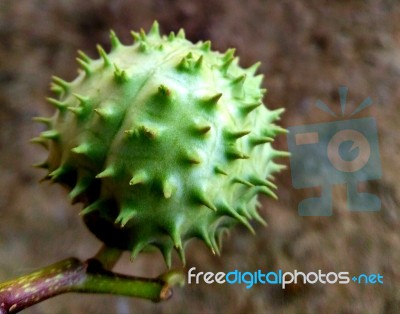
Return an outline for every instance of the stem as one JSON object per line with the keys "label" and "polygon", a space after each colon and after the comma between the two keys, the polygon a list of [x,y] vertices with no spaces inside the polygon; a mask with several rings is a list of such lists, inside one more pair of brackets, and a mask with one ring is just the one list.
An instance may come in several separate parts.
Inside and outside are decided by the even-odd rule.
{"label": "stem", "polygon": [[74,258],[70,258],[35,272],[4,283],[0,285],[0,313],[15,313],[25,308],[62,293],[68,292],[75,285],[84,279],[85,273],[87,266]]}
{"label": "stem", "polygon": [[15,313],[47,299],[63,293],[71,292],[90,293],[101,293],[114,294],[148,299],[157,302],[169,299],[172,295],[172,290],[171,286],[178,282],[182,282],[183,275],[178,272],[170,272],[158,278],[151,279],[127,276],[121,274],[117,274],[105,269],[100,261],[96,259],[92,259],[82,262],[75,258],[70,258],[32,273],[4,283],[0,284],[0,314]]}
{"label": "stem", "polygon": [[111,270],[118,261],[121,256],[123,252],[124,251],[122,251],[118,249],[109,247],[105,245],[103,245],[101,249],[99,251],[94,258],[101,262],[103,268],[107,270]]}
{"label": "stem", "polygon": [[76,285],[74,291],[86,293],[104,293],[128,296],[133,296],[152,300],[156,302],[168,299],[172,296],[172,289],[163,281],[159,279],[154,279],[126,276],[127,275],[118,274],[102,269],[100,263],[94,259],[90,261],[90,268],[85,280]]}

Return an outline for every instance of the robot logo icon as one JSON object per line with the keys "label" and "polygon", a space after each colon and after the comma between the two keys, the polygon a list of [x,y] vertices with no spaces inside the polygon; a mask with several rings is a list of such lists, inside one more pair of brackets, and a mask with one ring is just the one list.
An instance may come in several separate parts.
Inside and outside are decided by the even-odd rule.
{"label": "robot logo icon", "polygon": [[[332,216],[332,184],[346,184],[348,209],[352,211],[378,211],[382,205],[380,199],[375,195],[358,191],[358,182],[381,179],[381,169],[377,130],[375,119],[371,117],[355,119],[342,119],[345,115],[347,93],[348,89],[343,86],[339,88],[342,118],[334,122],[297,126],[289,128],[288,141],[288,147],[291,154],[290,162],[293,186],[298,189],[302,188],[321,187],[321,196],[308,198],[301,201],[298,206],[300,216]],[[368,96],[349,117],[356,114],[372,104],[372,100]],[[315,106],[333,116],[338,117],[326,104],[319,100]]]}

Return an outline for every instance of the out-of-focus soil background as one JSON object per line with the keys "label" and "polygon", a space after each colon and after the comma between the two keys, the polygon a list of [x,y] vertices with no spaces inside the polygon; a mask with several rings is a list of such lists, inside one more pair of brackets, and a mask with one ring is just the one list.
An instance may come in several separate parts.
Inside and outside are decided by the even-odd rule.
{"label": "out-of-focus soil background", "polygon": [[[121,297],[84,295],[63,295],[30,308],[25,313],[261,313],[400,313],[400,190],[398,181],[400,170],[400,22],[400,2],[393,0],[311,1],[213,0],[208,1],[118,0],[0,0],[0,282],[71,256],[76,256],[83,259],[95,254],[101,244],[86,229],[78,215],[79,205],[71,206],[62,187],[37,183],[44,173],[29,166],[43,159],[47,153],[27,142],[43,129],[31,121],[32,116],[53,114],[53,108],[44,102],[52,73],[72,81],[76,74],[75,52],[80,48],[95,58],[95,44],[100,43],[109,49],[109,28],[115,29],[124,43],[131,43],[129,30],[148,29],[156,18],[165,34],[185,27],[187,37],[193,41],[212,39],[214,49],[222,51],[236,46],[241,65],[248,66],[257,61],[263,62],[259,72],[265,74],[264,86],[269,89],[264,102],[271,108],[286,107],[282,123],[284,127],[330,120],[329,116],[314,107],[319,98],[339,112],[338,86],[349,86],[349,106],[355,106],[370,95],[375,104],[365,112],[377,118],[383,175],[381,180],[362,184],[359,188],[376,194],[382,199],[382,209],[376,213],[350,212],[346,209],[345,187],[334,186],[334,209],[332,217],[300,217],[297,212],[297,202],[317,191],[296,190],[291,186],[290,168],[277,177],[280,201],[263,198],[262,214],[269,223],[267,228],[255,224],[257,236],[252,236],[245,228],[237,227],[226,240],[221,257],[214,257],[201,242],[192,242],[187,249],[188,267],[196,266],[198,271],[228,272],[236,268],[242,271],[273,270],[329,271],[357,273],[380,273],[384,275],[384,285],[292,285],[285,290],[277,286],[259,285],[247,290],[243,285],[191,285],[176,289],[172,300],[161,304]],[[160,254],[143,254],[132,265],[127,255],[117,266],[117,271],[153,277],[166,270]],[[281,135],[275,146],[287,150],[286,137]]]}

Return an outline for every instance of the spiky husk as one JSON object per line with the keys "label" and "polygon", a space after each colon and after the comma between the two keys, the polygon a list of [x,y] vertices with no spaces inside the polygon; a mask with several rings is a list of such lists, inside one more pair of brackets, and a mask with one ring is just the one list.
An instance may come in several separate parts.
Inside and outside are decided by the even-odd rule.
{"label": "spiky husk", "polygon": [[201,238],[214,252],[219,253],[219,238],[224,231],[238,221],[253,231],[249,222],[252,218],[263,221],[257,212],[257,193],[263,193],[274,198],[274,185],[265,179],[282,168],[272,160],[287,154],[273,149],[270,144],[276,135],[285,131],[274,124],[283,110],[270,111],[262,103],[265,90],[261,89],[262,75],[255,75],[259,63],[247,69],[240,68],[232,48],[224,54],[212,51],[210,42],[192,43],[185,39],[183,29],[177,35],[160,36],[157,22],[149,32],[132,33],[135,43],[128,46],[121,44],[114,32],[111,32],[112,51],[108,54],[98,45],[100,58],[94,61],[81,51],[77,60],[81,67],[79,76],[70,83],[54,76],[52,89],[59,97],[47,99],[59,110],[53,117],[36,119],[49,127],[34,140],[49,149],[48,159],[38,166],[49,170],[47,178],[68,186],[72,202],[82,202],[85,206],[81,213],[89,229],[107,245],[131,251],[134,257],[149,245],[159,247],[169,266],[171,262],[171,252],[174,247],[184,261],[184,245],[193,237]]}

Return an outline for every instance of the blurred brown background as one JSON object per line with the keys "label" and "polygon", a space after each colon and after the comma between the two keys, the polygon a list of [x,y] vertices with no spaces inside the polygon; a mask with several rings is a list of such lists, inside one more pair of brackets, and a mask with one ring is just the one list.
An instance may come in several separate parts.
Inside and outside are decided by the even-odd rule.
{"label": "blurred brown background", "polygon": [[[338,109],[338,86],[349,86],[349,106],[355,106],[370,95],[375,105],[365,113],[374,116],[378,123],[383,176],[380,181],[363,183],[362,189],[379,195],[382,201],[382,210],[375,213],[350,213],[346,208],[345,189],[341,186],[334,187],[334,212],[332,217],[299,217],[296,205],[312,191],[292,189],[289,169],[277,177],[280,201],[261,198],[265,206],[261,212],[269,223],[268,229],[256,224],[257,238],[241,227],[236,228],[226,240],[221,258],[215,257],[199,242],[192,242],[187,249],[188,267],[196,266],[198,271],[228,272],[236,268],[243,271],[272,270],[331,271],[357,273],[380,273],[384,275],[384,285],[293,285],[284,290],[277,286],[259,285],[247,291],[243,285],[193,285],[175,289],[174,299],[162,304],[120,297],[85,295],[63,295],[28,309],[26,313],[304,313],[400,313],[400,189],[398,184],[400,144],[400,22],[400,4],[397,0],[311,1],[214,0],[210,1],[135,0],[58,0],[0,0],[0,282],[71,256],[76,256],[83,259],[95,254],[101,245],[86,229],[77,214],[80,205],[71,206],[62,187],[37,183],[44,173],[29,166],[43,159],[47,153],[27,141],[42,130],[30,120],[35,115],[51,115],[53,110],[44,100],[52,73],[70,80],[76,76],[76,50],[82,49],[95,58],[95,44],[100,43],[109,49],[108,30],[113,28],[125,44],[131,43],[129,30],[149,29],[154,19],[158,20],[164,33],[183,27],[191,41],[212,39],[214,49],[222,51],[235,46],[243,67],[262,60],[260,72],[265,74],[264,86],[269,90],[264,102],[271,108],[286,107],[282,123],[284,127],[330,120],[328,116],[314,108],[317,98]],[[141,255],[132,265],[126,255],[117,267],[117,271],[153,277],[166,270],[160,254]],[[287,150],[286,138],[282,135],[274,146]]]}

